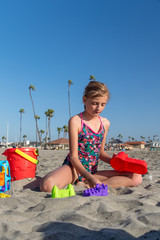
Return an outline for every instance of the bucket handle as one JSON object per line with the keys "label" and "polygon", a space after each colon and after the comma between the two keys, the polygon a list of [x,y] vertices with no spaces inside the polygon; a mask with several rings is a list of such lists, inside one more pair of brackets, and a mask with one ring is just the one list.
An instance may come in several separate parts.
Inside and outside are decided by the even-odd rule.
{"label": "bucket handle", "polygon": [[19,155],[31,162],[35,164],[38,164],[38,160],[37,160],[34,158],[33,158],[27,154],[26,154],[18,149],[15,149],[15,152]]}

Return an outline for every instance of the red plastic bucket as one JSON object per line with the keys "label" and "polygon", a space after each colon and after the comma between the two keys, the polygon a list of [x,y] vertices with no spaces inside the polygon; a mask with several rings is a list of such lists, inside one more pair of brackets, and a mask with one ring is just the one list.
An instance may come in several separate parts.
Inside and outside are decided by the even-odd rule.
{"label": "red plastic bucket", "polygon": [[38,150],[34,148],[11,148],[11,149],[4,150],[6,151],[1,155],[5,155],[6,156],[10,166],[11,177],[11,181],[13,181],[28,178],[34,178],[35,176],[36,168],[36,164],[38,164],[37,155],[38,157]]}

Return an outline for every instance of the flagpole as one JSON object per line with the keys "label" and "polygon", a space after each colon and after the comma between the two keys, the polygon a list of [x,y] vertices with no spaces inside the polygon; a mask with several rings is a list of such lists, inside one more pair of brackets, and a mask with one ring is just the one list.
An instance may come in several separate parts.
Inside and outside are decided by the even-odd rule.
{"label": "flagpole", "polygon": [[8,137],[9,127],[9,123],[7,121],[7,135],[6,144],[6,148],[8,148]]}

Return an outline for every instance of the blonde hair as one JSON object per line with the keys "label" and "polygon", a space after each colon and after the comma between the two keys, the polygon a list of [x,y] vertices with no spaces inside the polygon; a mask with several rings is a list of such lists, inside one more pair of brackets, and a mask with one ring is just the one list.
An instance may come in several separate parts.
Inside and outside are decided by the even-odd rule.
{"label": "blonde hair", "polygon": [[104,83],[96,81],[90,81],[88,85],[86,87],[83,94],[84,97],[89,98],[102,97],[107,96],[109,101],[110,96],[110,93],[107,87]]}

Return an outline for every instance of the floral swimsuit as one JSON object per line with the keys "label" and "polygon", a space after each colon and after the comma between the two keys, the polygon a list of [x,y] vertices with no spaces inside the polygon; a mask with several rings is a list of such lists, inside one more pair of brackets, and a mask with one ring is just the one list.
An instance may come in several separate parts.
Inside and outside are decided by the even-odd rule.
{"label": "floral swimsuit", "polygon": [[[99,158],[101,145],[104,135],[105,130],[102,121],[100,117],[99,117],[101,124],[101,125],[100,129],[98,133],[96,133],[83,121],[82,112],[81,115],[81,124],[82,126],[80,131],[78,135],[78,156],[80,161],[86,170],[92,174],[96,172],[97,170]],[[66,164],[71,164],[70,161],[70,155],[69,153],[64,161],[63,165]],[[82,175],[78,173],[78,180],[75,182],[84,181],[86,180]]]}

